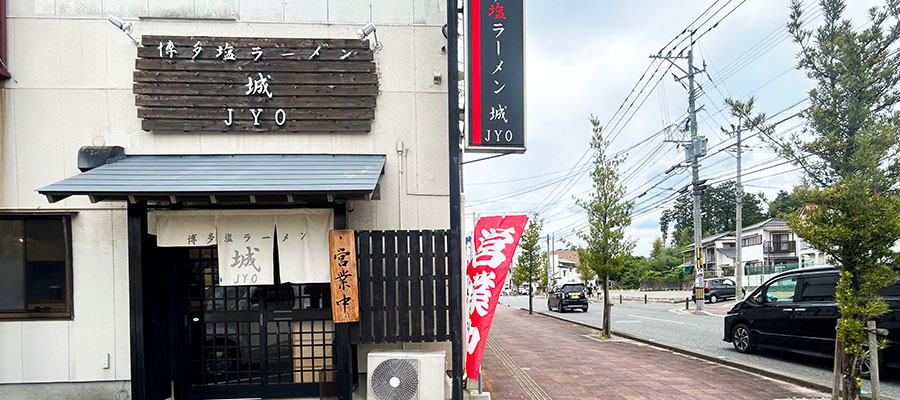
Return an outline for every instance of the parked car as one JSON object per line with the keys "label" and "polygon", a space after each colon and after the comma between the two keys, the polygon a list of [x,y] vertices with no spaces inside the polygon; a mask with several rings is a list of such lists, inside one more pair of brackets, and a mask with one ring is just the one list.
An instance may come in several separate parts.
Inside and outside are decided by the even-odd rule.
{"label": "parked car", "polygon": [[520,295],[528,295],[529,291],[527,284],[526,286],[522,286],[517,289],[517,293]]}
{"label": "parked car", "polygon": [[[735,282],[729,278],[712,278],[704,280],[704,300],[713,303],[731,298],[735,298]],[[692,294],[692,301],[696,301],[696,295]]]}
{"label": "parked car", "polygon": [[587,298],[584,285],[580,283],[569,283],[557,288],[551,289],[548,299],[548,310],[555,308],[560,312],[570,309],[581,309],[586,313],[588,310],[588,298]]}
{"label": "parked car", "polygon": [[[835,287],[839,277],[836,269],[825,267],[792,270],[775,276],[756,289],[744,301],[737,303],[724,318],[724,341],[731,342],[737,352],[749,353],[761,348],[770,348],[829,358],[833,357],[836,324],[839,314],[835,300]],[[882,290],[881,294],[889,305],[889,312],[879,318],[876,322],[878,328],[888,328],[888,343],[896,343],[900,340],[900,285],[895,284]],[[880,351],[879,365],[896,366],[900,361],[900,345],[889,344],[887,348]],[[867,361],[863,364],[862,375],[867,376],[869,367]]]}

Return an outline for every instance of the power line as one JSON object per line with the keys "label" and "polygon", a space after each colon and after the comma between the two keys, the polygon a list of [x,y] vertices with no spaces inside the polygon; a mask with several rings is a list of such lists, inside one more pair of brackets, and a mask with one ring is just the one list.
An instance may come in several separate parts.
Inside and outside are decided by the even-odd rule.
{"label": "power line", "polygon": [[[651,77],[644,85],[638,95],[634,97],[628,107],[623,114],[623,115],[611,129],[613,132],[609,140],[610,144],[621,133],[644,103],[649,96],[661,82],[665,75],[672,67],[670,64],[663,73],[650,90],[650,91],[638,105],[638,107],[624,123],[620,129],[619,124],[623,121],[624,117],[640,97],[644,90],[645,90],[656,73],[661,67],[662,63],[660,63],[651,75]],[[697,21],[709,12],[709,10],[713,8],[718,1],[718,0],[714,3],[690,24],[688,26],[679,36],[682,35],[690,30],[692,34],[691,36],[691,45],[697,40],[692,38],[694,32],[701,26],[705,24],[717,15],[729,5],[734,0],[729,0],[721,7],[702,23],[691,30],[691,26]],[[570,179],[566,189],[565,189],[555,196],[557,197],[551,197],[556,192],[556,188],[547,198],[548,200],[558,198],[568,192],[580,176],[573,176],[573,179]],[[706,30],[700,37],[701,37],[719,25],[717,24],[726,18],[745,2],[747,0],[744,0],[726,14],[717,22]],[[589,152],[589,148],[579,160],[579,164]],[[673,47],[673,51],[678,45],[684,41],[684,38]],[[685,49],[682,49],[678,54],[682,54]],[[671,40],[663,49],[673,42]],[[619,110],[623,106],[620,106],[616,113],[617,115]],[[557,186],[562,188],[562,183]],[[640,166],[642,163],[636,163]],[[633,87],[632,92],[635,91]],[[657,149],[654,153],[659,151]],[[617,127],[619,131],[616,131]],[[646,73],[645,69],[644,76]],[[580,174],[583,176],[584,173]],[[661,49],[660,53],[662,53]],[[652,157],[652,153],[650,157]]]}
{"label": "power line", "polygon": [[[649,92],[640,103],[637,108],[625,122],[617,132],[616,129],[624,118],[624,116],[629,111],[646,88],[649,83],[659,70],[663,63],[660,63],[651,75],[651,76],[638,93],[632,100],[628,107],[626,109],[622,116],[611,129],[614,133],[610,136],[609,143],[611,143],[624,129],[644,103],[649,96],[658,85],[665,75],[671,69],[671,65],[667,68],[656,82]],[[710,6],[693,21],[680,33],[676,37],[680,36],[689,31],[694,32],[701,26],[705,24],[731,3],[734,0],[729,0],[725,4],[702,23],[696,27],[691,31],[691,25],[692,25],[706,14],[718,1],[718,0]],[[554,188],[550,195],[546,198],[551,199],[555,199],[563,195],[568,192],[577,180],[584,176],[584,172],[580,175],[573,175],[566,185],[566,188],[554,197],[554,193],[556,192],[556,188]],[[724,16],[713,26],[707,29],[704,33],[704,35],[714,28],[725,18],[732,13],[742,4],[747,0],[744,0]],[[581,163],[585,156],[590,152],[590,148],[588,148],[575,165]],[[609,126],[609,124],[622,108],[622,105],[620,105],[613,117],[605,126]],[[646,73],[653,64],[653,62],[649,65],[642,75],[641,80],[646,74]],[[673,48],[678,48],[676,47],[685,40],[682,38]],[[664,49],[675,40],[673,39],[665,46],[662,47]],[[629,92],[629,96],[633,93],[637,85]],[[561,183],[556,187],[562,187],[562,183]],[[627,102],[628,97],[626,97]],[[640,81],[639,79],[638,86]]]}

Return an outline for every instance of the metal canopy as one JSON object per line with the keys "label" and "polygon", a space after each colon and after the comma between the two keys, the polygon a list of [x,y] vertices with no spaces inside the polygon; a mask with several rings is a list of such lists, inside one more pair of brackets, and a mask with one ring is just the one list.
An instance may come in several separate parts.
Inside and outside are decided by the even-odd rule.
{"label": "metal canopy", "polygon": [[148,200],[175,203],[284,203],[369,198],[375,193],[379,178],[383,173],[386,156],[381,154],[286,154],[246,155],[128,155],[112,159],[106,164],[37,190],[52,203],[73,195],[88,195],[93,203],[105,200],[127,200],[132,202]]}

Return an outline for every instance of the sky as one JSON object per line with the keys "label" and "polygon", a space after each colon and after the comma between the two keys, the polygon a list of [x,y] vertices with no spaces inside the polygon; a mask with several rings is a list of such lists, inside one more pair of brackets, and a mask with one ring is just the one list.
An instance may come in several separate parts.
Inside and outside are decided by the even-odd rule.
{"label": "sky", "polygon": [[[612,152],[629,151],[619,170],[627,191],[626,198],[635,200],[635,215],[625,234],[637,242],[633,254],[648,256],[653,239],[660,236],[659,216],[674,200],[672,194],[690,182],[690,170],[683,168],[666,175],[664,171],[684,160],[684,151],[674,143],[664,142],[667,136],[677,140],[678,130],[666,129],[686,120],[688,92],[672,75],[679,72],[666,61],[649,59],[674,39],[668,50],[688,35],[680,35],[690,25],[698,35],[694,48],[694,65],[707,71],[696,78],[703,91],[698,100],[698,135],[708,138],[708,157],[701,160],[700,178],[712,183],[735,178],[735,157],[723,149],[733,147],[734,138],[721,131],[737,121],[724,108],[724,98],[756,99],[755,112],[771,116],[770,122],[778,122],[802,110],[812,82],[795,67],[799,47],[787,34],[790,0],[730,0],[554,1],[534,0],[526,2],[526,152],[463,165],[465,228],[470,233],[476,216],[538,212],[544,220],[544,235],[553,235],[556,249],[580,243],[575,232],[583,228],[587,217],[575,204],[575,198],[585,198],[591,187],[585,165],[591,134],[590,115],[599,117]],[[743,159],[745,192],[761,193],[771,201],[779,190],[789,190],[802,179],[796,167],[779,159],[763,139],[747,131]],[[844,15],[857,27],[865,26],[867,8],[884,3],[868,0],[851,0]],[[814,28],[822,22],[818,2],[803,0],[805,26]],[[796,116],[776,125],[779,136],[801,130],[805,122]],[[464,162],[485,157],[482,153],[465,153]],[[687,70],[686,60],[679,60],[678,65]],[[678,50],[690,43],[684,40]]]}

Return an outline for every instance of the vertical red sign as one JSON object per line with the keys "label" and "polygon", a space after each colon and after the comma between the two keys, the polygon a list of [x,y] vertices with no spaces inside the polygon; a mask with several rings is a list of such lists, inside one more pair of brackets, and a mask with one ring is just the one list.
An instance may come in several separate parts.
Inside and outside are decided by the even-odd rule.
{"label": "vertical red sign", "polygon": [[524,47],[524,0],[468,0],[468,53],[469,95],[467,151],[502,152],[525,152]]}
{"label": "vertical red sign", "polygon": [[476,378],[480,370],[483,352],[496,306],[522,233],[529,219],[524,215],[481,217],[476,224],[473,239],[474,255],[467,266],[467,279],[468,317],[466,348],[467,354],[467,373],[470,378]]}

